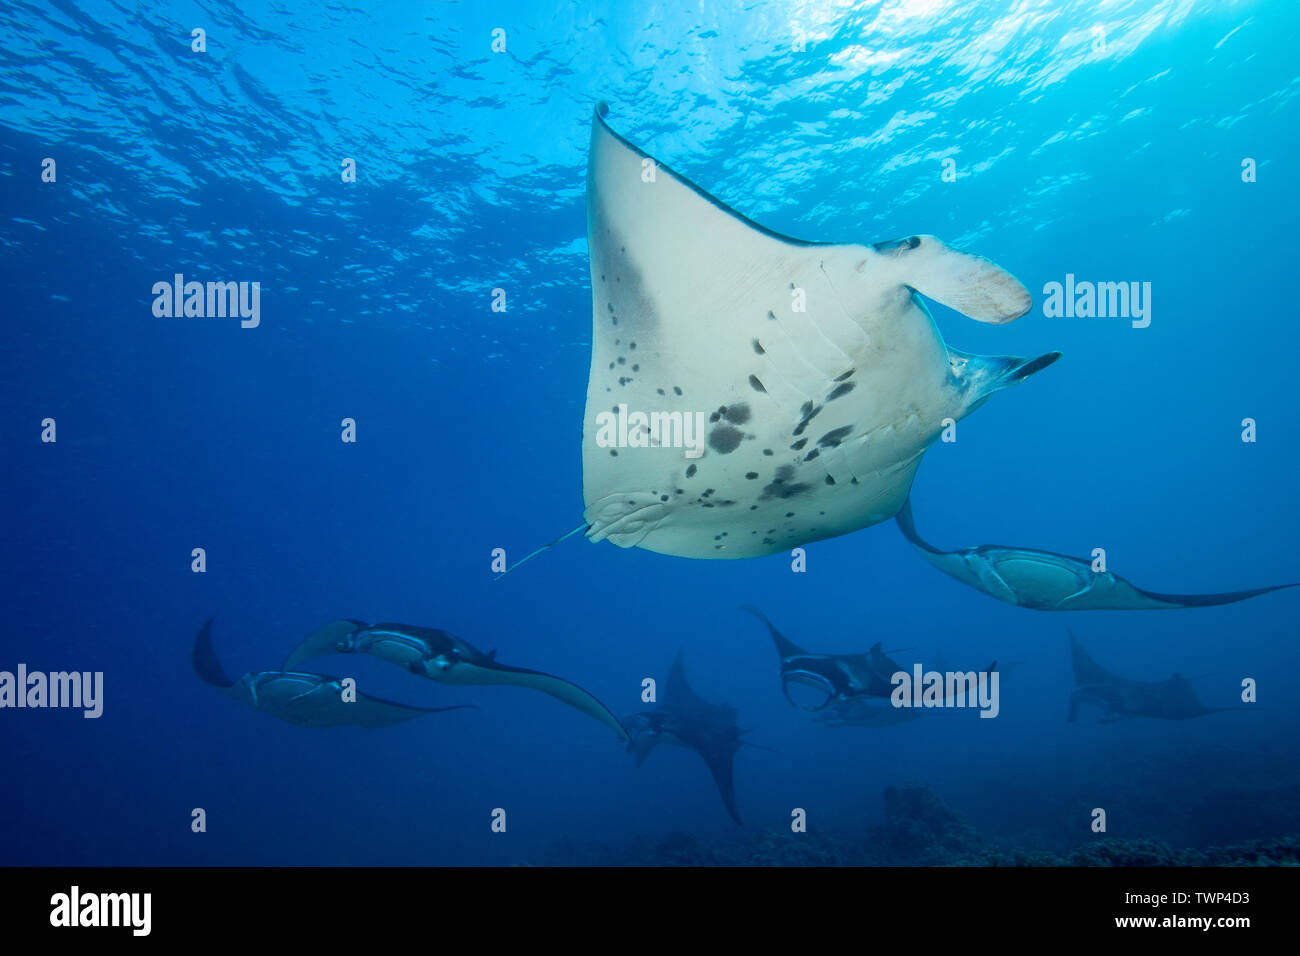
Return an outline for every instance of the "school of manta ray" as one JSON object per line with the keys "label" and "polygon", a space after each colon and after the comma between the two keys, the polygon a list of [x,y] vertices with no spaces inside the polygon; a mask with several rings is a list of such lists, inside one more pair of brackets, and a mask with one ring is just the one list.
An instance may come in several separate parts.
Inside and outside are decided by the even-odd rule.
{"label": "school of manta ray", "polygon": [[[513,568],[582,530],[589,540],[693,559],[739,559],[769,555],[892,520],[924,559],[950,577],[1003,602],[1039,611],[1176,609],[1233,603],[1296,583],[1204,595],[1150,592],[1086,560],[1034,549],[987,544],[944,551],[924,540],[916,528],[909,493],[923,455],[945,427],[1057,361],[1058,351],[1032,357],[974,355],[945,344],[923,300],[929,298],[981,323],[1004,324],[1025,315],[1033,304],[1027,289],[1004,268],[925,235],[861,245],[802,242],[754,223],[614,132],[602,103],[593,117],[586,189],[587,232],[593,307],[592,357],[583,424],[583,525],[517,562]],[[326,623],[291,650],[279,669],[228,677],[215,652],[210,619],[194,641],[192,666],[203,681],[280,720],[304,727],[387,727],[428,714],[474,706],[421,708],[363,694],[338,678],[299,669],[310,660],[333,654],[369,654],[422,678],[453,685],[513,685],[542,692],[604,724],[641,764],[661,741],[690,748],[704,760],[730,817],[739,825],[732,766],[743,737],[734,708],[705,701],[690,688],[681,652],[672,663],[661,700],[650,710],[619,719],[593,695],[560,676],[503,663],[447,631],[413,625],[340,620]],[[892,703],[893,675],[908,671],[877,644],[863,653],[806,652],[752,606],[777,648],[781,688],[787,700],[831,726],[881,726],[918,717],[923,712]],[[1097,665],[1074,635],[1069,636],[1074,682],[1067,719],[1089,706],[1107,723],[1128,718],[1189,719],[1220,710],[1203,706],[1187,680],[1176,674],[1161,683],[1125,679]],[[597,439],[602,416],[622,406],[688,416],[707,409],[704,439],[691,454],[651,436],[637,447],[612,448]],[[790,697],[791,684],[825,695],[810,705]],[[997,675],[996,661],[977,674]]]}

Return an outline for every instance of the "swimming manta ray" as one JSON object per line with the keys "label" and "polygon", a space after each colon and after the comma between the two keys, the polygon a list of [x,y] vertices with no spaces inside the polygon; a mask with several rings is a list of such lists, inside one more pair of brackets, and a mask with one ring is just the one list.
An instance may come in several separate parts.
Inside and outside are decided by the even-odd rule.
{"label": "swimming manta ray", "polygon": [[1150,682],[1127,679],[1114,674],[1097,664],[1085,651],[1075,636],[1071,632],[1070,641],[1075,688],[1070,697],[1068,721],[1076,721],[1081,706],[1086,705],[1102,708],[1103,714],[1098,723],[1110,723],[1124,718],[1141,717],[1175,720],[1189,719],[1236,708],[1213,708],[1202,705],[1188,681],[1177,673],[1164,681]]}
{"label": "swimming manta ray", "polygon": [[902,533],[933,566],[968,586],[1012,605],[1047,611],[1098,610],[1137,610],[1199,607],[1226,604],[1297,585],[1289,584],[1241,591],[1205,594],[1167,594],[1143,590],[1110,571],[1093,572],[1091,562],[1050,552],[986,544],[952,551],[940,551],[919,536],[907,501],[895,518]]}
{"label": "swimming manta ray", "polygon": [[571,682],[547,673],[502,664],[495,660],[496,650],[484,654],[465,641],[445,631],[406,624],[386,623],[371,625],[351,619],[340,619],[325,625],[310,636],[289,654],[283,665],[286,669],[295,667],[304,661],[327,654],[367,653],[421,676],[442,683],[458,685],[513,685],[541,691],[593,718],[613,730],[625,743],[630,739],[627,731],[612,713],[594,696]]}
{"label": "swimming manta ray", "polygon": [[355,700],[345,700],[341,679],[320,674],[285,670],[246,673],[237,681],[227,677],[215,654],[211,640],[212,619],[208,619],[199,632],[192,651],[192,665],[199,678],[237,700],[287,723],[305,727],[359,726],[369,728],[389,727],[427,714],[463,709],[478,709],[472,705],[426,708],[403,704],[355,692]]}
{"label": "swimming manta ray", "polygon": [[[803,241],[779,234],[746,218],[611,129],[603,102],[592,120],[586,198],[594,334],[582,441],[585,523],[520,560],[512,568],[582,530],[590,540],[693,558],[735,559],[767,555],[868,527],[900,513],[923,455],[946,424],[970,414],[995,393],[1056,362],[1059,351],[1032,358],[972,355],[945,344],[922,298],[927,297],[982,323],[1004,324],[1028,313],[1033,300],[1020,282],[996,264],[923,235],[865,245]],[[934,566],[1001,600],[1036,609],[1148,609],[1230,603],[1277,588],[1208,595],[1165,595],[1143,591],[1114,576],[1080,577],[1076,560],[1034,550],[988,546],[945,555],[921,543],[909,535]]]}
{"label": "swimming manta ray", "polygon": [[[814,713],[830,709],[836,713],[825,722],[835,725],[877,726],[901,722],[919,714],[919,710],[907,716],[887,717],[877,702],[883,699],[890,710],[913,712],[914,708],[894,708],[888,701],[896,688],[892,676],[900,672],[911,673],[887,656],[878,641],[866,654],[825,654],[806,651],[787,638],[756,607],[745,605],[742,609],[754,615],[767,627],[780,657],[782,690],[789,704]],[[812,687],[826,694],[823,703],[814,707],[803,707],[790,698],[789,689],[791,683]],[[997,670],[996,660],[986,670]]]}
{"label": "swimming manta ray", "polygon": [[653,710],[639,713],[626,720],[633,733],[629,748],[639,767],[658,744],[664,742],[692,749],[703,759],[713,777],[724,805],[735,824],[742,825],[736,804],[733,773],[734,755],[742,744],[742,731],[737,727],[735,707],[706,702],[695,693],[686,680],[682,653],[680,649],[673,662],[660,706]]}
{"label": "swimming manta ray", "polygon": [[[983,323],[1004,324],[1030,311],[1031,296],[1016,278],[986,259],[951,249],[933,236],[919,236],[867,245],[808,242],[777,234],[751,221],[645,153],[608,127],[602,103],[593,121],[587,187],[587,220],[593,307],[593,347],[583,432],[583,481],[587,538],[684,557],[734,559],[767,555],[886,521],[901,507],[925,450],[938,438],[945,419],[960,420],[1001,390],[1054,363],[1058,351],[1032,358],[975,356],[946,346],[920,296],[924,295]],[[709,420],[696,448],[683,448],[678,424],[696,421],[696,412]],[[609,413],[632,427],[625,447],[611,447]]]}
{"label": "swimming manta ray", "polygon": [[[782,691],[790,705],[813,712],[844,704],[852,699],[865,697],[889,698],[894,688],[890,678],[904,669],[886,655],[878,641],[866,654],[821,654],[805,651],[787,638],[757,608],[746,605],[742,609],[754,615],[767,627],[780,657]],[[826,694],[823,703],[814,707],[802,707],[790,697],[788,686],[792,683],[814,688]]]}

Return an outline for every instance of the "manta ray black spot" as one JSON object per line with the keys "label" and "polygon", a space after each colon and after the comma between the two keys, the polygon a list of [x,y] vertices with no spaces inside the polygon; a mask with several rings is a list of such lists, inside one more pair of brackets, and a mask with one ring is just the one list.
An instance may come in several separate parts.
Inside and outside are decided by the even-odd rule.
{"label": "manta ray black spot", "polygon": [[676,386],[673,386],[673,389],[676,395],[681,396],[683,393],[680,387]]}
{"label": "manta ray black spot", "polygon": [[[818,413],[822,410],[822,406],[817,406],[803,412],[803,418],[793,431],[794,436],[801,435],[807,426]],[[808,409],[812,402],[806,402],[803,409]]]}
{"label": "manta ray black spot", "polygon": [[772,456],[774,452],[770,449],[763,449],[763,456]]}
{"label": "manta ray black spot", "polygon": [[616,363],[612,362],[609,365],[609,369],[612,370],[615,368],[615,364]]}
{"label": "manta ray black spot", "polygon": [[635,341],[631,341],[629,345],[629,349],[634,350],[637,348],[637,344]]}
{"label": "manta ray black spot", "polygon": [[660,500],[663,502],[667,502],[669,500],[669,496],[665,494],[660,496]]}
{"label": "manta ray black spot", "polygon": [[[639,372],[639,364],[634,364],[632,367],[632,371],[637,372]],[[847,387],[851,388],[851,385]]]}
{"label": "manta ray black spot", "polygon": [[810,491],[811,485],[804,483],[789,484],[789,479],[794,476],[794,465],[782,465],[776,472],[772,482],[764,486],[760,500],[775,497],[785,499]]}
{"label": "manta ray black spot", "polygon": [[[612,303],[608,304],[607,303],[607,308],[610,313],[614,313],[614,308],[612,304]],[[616,341],[615,345],[616,343],[617,345],[617,339]]]}
{"label": "manta ray black spot", "polygon": [[836,485],[835,479],[831,475],[827,475],[824,482],[828,485]]}
{"label": "manta ray black spot", "polygon": [[665,395],[665,391],[661,388],[657,389],[656,390],[658,395],[662,396]]}
{"label": "manta ray black spot", "polygon": [[748,480],[753,480],[758,478],[758,472],[746,472],[745,478]]}
{"label": "manta ray black spot", "polygon": [[721,418],[721,414],[717,412],[713,412],[710,416],[709,421],[713,423],[719,422]]}
{"label": "manta ray black spot", "polygon": [[751,416],[751,411],[749,407],[746,403],[738,403],[723,409],[723,414],[726,419],[733,424],[738,425],[746,424]]}
{"label": "manta ray black spot", "polygon": [[685,473],[687,478],[693,477],[696,473],[698,467],[694,464],[691,464],[687,469]]}
{"label": "manta ray black spot", "polygon": [[[757,510],[758,506],[759,505],[751,505],[749,510]],[[755,532],[750,532],[753,533],[757,533]]]}
{"label": "manta ray black spot", "polygon": [[852,368],[836,377],[833,381],[842,382],[846,380],[850,377],[855,374],[856,369]]}
{"label": "manta ray black spot", "polygon": [[617,457],[618,453],[616,449],[610,449],[610,453],[611,457]]}
{"label": "manta ray black spot", "polygon": [[758,378],[751,374],[748,380],[751,388],[761,393],[766,393],[766,388]]}
{"label": "manta ray black spot", "polygon": [[751,344],[756,354],[761,355],[765,354],[765,350],[758,339],[753,339]]}
{"label": "manta ray black spot", "polygon": [[804,457],[803,461],[806,462],[813,460],[819,456],[819,449],[815,448]]}
{"label": "manta ray black spot", "polygon": [[786,518],[790,518],[795,516],[795,512],[787,512],[785,515]]}
{"label": "manta ray black spot", "polygon": [[850,434],[853,426],[846,425],[832,430],[821,437],[818,441],[818,445],[824,447],[836,447],[840,444],[842,440]]}
{"label": "manta ray black spot", "polygon": [[767,313],[767,318],[770,320],[775,320],[776,318],[773,312],[769,310]]}
{"label": "manta ray black spot", "polygon": [[858,480],[856,476],[851,478],[851,484],[855,484],[853,485],[860,484]]}
{"label": "manta ray black spot", "polygon": [[827,397],[827,401],[832,401],[854,390],[855,383],[850,382],[837,386]]}
{"label": "manta ray black spot", "polygon": [[618,356],[617,361],[618,365],[622,365],[626,363],[626,358],[623,356]]}
{"label": "manta ray black spot", "polygon": [[706,497],[710,496],[715,493],[715,489],[711,488],[707,488],[703,493],[703,496]]}
{"label": "manta ray black spot", "polygon": [[721,454],[729,454],[738,447],[743,436],[739,430],[728,425],[720,425],[711,431],[708,440],[710,447]]}
{"label": "manta ray black spot", "polygon": [[790,446],[791,450],[799,451],[805,446],[808,440],[807,438],[801,438]]}

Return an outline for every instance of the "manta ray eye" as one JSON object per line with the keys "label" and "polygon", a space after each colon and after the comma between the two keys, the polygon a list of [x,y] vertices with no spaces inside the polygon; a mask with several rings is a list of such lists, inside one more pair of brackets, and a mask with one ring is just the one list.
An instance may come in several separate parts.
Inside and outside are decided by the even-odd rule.
{"label": "manta ray eye", "polygon": [[453,662],[446,655],[439,655],[434,660],[434,664],[438,669],[443,671],[447,670],[451,667]]}

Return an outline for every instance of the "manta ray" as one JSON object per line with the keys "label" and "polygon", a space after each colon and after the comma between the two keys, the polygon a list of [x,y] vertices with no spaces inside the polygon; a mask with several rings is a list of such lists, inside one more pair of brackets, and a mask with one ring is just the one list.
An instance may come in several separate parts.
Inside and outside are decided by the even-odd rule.
{"label": "manta ray", "polygon": [[1090,561],[1044,551],[987,544],[951,551],[941,551],[922,539],[916,530],[908,500],[895,518],[897,525],[907,539],[935,567],[964,584],[1006,603],[1037,610],[1058,611],[1085,610],[1139,610],[1201,607],[1232,603],[1296,585],[1288,584],[1241,591],[1204,594],[1168,594],[1144,590],[1110,571],[1094,571]]}
{"label": "manta ray", "polygon": [[[806,241],[777,233],[746,217],[614,131],[602,102],[592,121],[586,193],[587,232],[593,309],[592,352],[584,416],[582,448],[584,524],[514,563],[510,570],[581,530],[590,541],[697,559],[739,559],[769,555],[880,523],[898,515],[907,534],[911,513],[901,514],[922,457],[946,427],[981,407],[996,391],[1018,384],[1059,359],[1057,350],[1030,357],[974,355],[946,344],[924,301],[930,299],[979,322],[1001,325],[1028,313],[1032,296],[1014,276],[994,263],[925,234],[865,244]],[[1120,578],[1080,576],[1078,561],[1036,550],[987,546],[946,556],[920,543],[909,534],[933,565],[998,599],[1033,609],[1138,609],[1203,606],[1245,599],[1277,588],[1208,595],[1166,595],[1142,591]]]}
{"label": "manta ray", "polygon": [[463,709],[478,709],[472,705],[426,708],[403,704],[356,692],[354,701],[346,699],[340,678],[314,673],[286,670],[251,672],[245,674],[237,681],[227,677],[214,652],[211,635],[213,620],[209,619],[198,633],[192,652],[192,665],[200,679],[242,702],[285,722],[304,727],[357,726],[371,728],[388,727],[428,714]]}
{"label": "manta ray", "polygon": [[[902,722],[920,715],[919,709],[894,707],[888,702],[895,689],[893,675],[908,671],[888,656],[877,641],[866,654],[827,654],[806,651],[784,636],[760,610],[747,604],[741,608],[757,617],[768,629],[780,658],[782,691],[790,705],[815,713],[828,710],[833,712],[822,719],[830,725],[879,726]],[[826,695],[818,706],[807,707],[797,704],[788,693],[791,682],[814,688]],[[886,710],[909,713],[891,717],[885,714]],[[997,670],[996,660],[986,670]]]}
{"label": "manta ray", "polygon": [[1188,680],[1176,673],[1164,681],[1150,682],[1127,679],[1114,674],[1097,664],[1085,651],[1076,637],[1070,633],[1070,644],[1075,686],[1070,698],[1068,721],[1075,721],[1083,705],[1098,707],[1104,712],[1098,723],[1109,723],[1126,718],[1145,717],[1172,720],[1190,719],[1221,711],[1238,709],[1206,707],[1199,701]]}
{"label": "manta ray", "polygon": [[294,668],[304,661],[328,654],[366,653],[396,665],[415,674],[441,683],[459,685],[513,685],[541,691],[593,718],[611,729],[626,743],[631,739],[619,720],[598,699],[572,682],[543,672],[506,665],[496,661],[496,650],[484,654],[462,639],[445,631],[406,624],[386,623],[371,625],[353,619],[339,619],[322,626],[290,653],[283,665],[286,669]]}
{"label": "manta ray", "polygon": [[737,825],[742,825],[735,798],[733,771],[734,755],[742,744],[742,732],[737,725],[735,707],[706,702],[689,686],[685,675],[682,650],[679,650],[673,662],[660,707],[628,717],[626,723],[634,733],[627,749],[634,755],[638,768],[658,744],[665,742],[694,750],[704,761],[713,777],[726,810]]}
{"label": "manta ray", "polygon": [[[586,532],[588,539],[692,558],[737,559],[767,555],[886,521],[902,506],[924,452],[939,437],[946,419],[961,420],[999,391],[1056,362],[1058,351],[1031,358],[974,355],[946,346],[921,296],[928,297],[980,322],[1004,324],[1030,311],[1031,296],[1017,279],[987,259],[955,250],[929,235],[864,245],[811,242],[784,236],[756,224],[623,138],[608,125],[603,103],[593,121],[587,187],[587,221],[593,308],[593,345],[582,444]],[[609,414],[624,416],[632,428],[626,447],[609,447]],[[676,426],[703,420],[705,432],[692,447],[683,447]]]}
{"label": "manta ray", "polygon": [[[866,654],[822,654],[805,651],[782,634],[760,610],[747,604],[741,608],[758,618],[768,629],[780,658],[782,691],[788,703],[803,710],[814,712],[846,704],[851,700],[865,698],[889,698],[893,690],[892,675],[905,669],[884,654],[878,641]],[[824,700],[816,707],[803,707],[791,698],[788,686],[792,683],[814,688],[826,694]]]}

